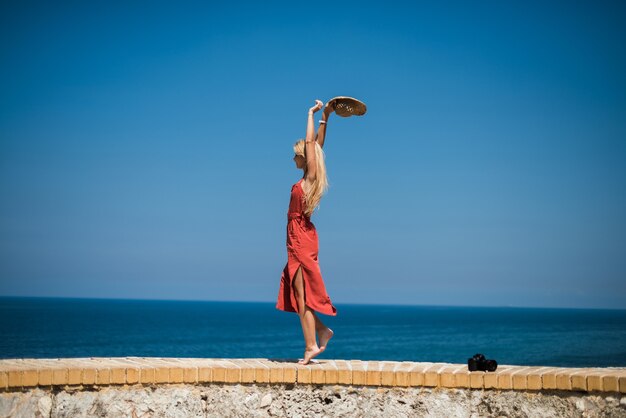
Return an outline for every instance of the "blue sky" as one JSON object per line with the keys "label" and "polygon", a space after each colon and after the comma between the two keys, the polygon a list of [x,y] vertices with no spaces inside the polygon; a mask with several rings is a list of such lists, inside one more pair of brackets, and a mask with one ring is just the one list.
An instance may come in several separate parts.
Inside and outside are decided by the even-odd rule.
{"label": "blue sky", "polygon": [[369,106],[364,118],[330,118],[325,149],[330,188],[313,217],[320,239],[319,261],[330,297],[339,308],[342,303],[626,308],[626,25],[626,9],[621,2],[492,2],[403,3],[363,2],[316,3],[274,2],[241,3],[213,2],[186,3],[2,2],[0,17],[0,295],[258,301],[275,302],[286,257],[286,216],[291,185],[303,175],[292,160],[292,144],[305,134],[306,112],[316,98],[326,101],[337,94],[358,97]]}

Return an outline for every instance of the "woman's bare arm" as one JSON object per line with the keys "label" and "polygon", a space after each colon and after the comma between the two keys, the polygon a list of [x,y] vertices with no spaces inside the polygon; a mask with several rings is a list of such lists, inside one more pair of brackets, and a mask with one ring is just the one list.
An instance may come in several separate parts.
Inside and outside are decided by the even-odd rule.
{"label": "woman's bare arm", "polygon": [[[326,133],[327,123],[321,123],[318,129],[316,139],[322,149],[324,144]],[[334,102],[332,103],[327,103],[322,114],[322,121],[327,122],[330,115],[334,110]]]}
{"label": "woman's bare arm", "polygon": [[320,100],[316,100],[316,105],[309,109],[305,142],[305,154],[307,166],[307,175],[306,177],[308,181],[314,181],[316,177],[316,167],[315,140],[314,117],[314,113],[320,110],[323,104]]}

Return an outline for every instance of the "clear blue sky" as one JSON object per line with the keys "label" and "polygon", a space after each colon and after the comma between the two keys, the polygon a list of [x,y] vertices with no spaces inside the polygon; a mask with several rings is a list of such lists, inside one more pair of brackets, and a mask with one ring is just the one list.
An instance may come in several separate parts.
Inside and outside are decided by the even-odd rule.
{"label": "clear blue sky", "polygon": [[293,142],[304,136],[307,110],[316,98],[326,101],[337,94],[358,97],[369,105],[366,117],[330,118],[325,149],[330,188],[313,217],[320,239],[319,261],[330,297],[338,307],[343,303],[626,308],[626,9],[622,2],[462,2],[437,5],[422,3],[310,2],[198,3],[26,2],[1,2],[0,17],[0,295],[259,301],[275,302],[286,257],[286,217],[290,188],[302,175],[293,162]]}

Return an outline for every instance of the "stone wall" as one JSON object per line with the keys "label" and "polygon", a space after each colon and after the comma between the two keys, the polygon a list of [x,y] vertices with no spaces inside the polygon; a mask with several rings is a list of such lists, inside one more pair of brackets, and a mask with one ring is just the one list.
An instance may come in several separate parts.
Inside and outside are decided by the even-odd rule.
{"label": "stone wall", "polygon": [[503,417],[626,417],[626,368],[574,368],[499,366],[497,372],[469,372],[464,364],[345,360],[320,360],[315,364],[303,366],[291,359],[203,359],[126,357],[117,358],[29,359],[0,360],[0,417],[239,417],[294,417],[317,416],[340,417],[366,416],[377,417]]}

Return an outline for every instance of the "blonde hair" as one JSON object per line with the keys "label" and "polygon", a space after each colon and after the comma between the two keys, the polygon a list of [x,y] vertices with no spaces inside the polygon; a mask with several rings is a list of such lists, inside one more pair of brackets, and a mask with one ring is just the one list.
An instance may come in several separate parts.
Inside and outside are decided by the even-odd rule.
{"label": "blonde hair", "polygon": [[[316,140],[315,142],[316,177],[314,181],[305,197],[305,215],[306,213],[309,217],[319,205],[322,196],[327,190],[329,186],[326,172],[325,159],[325,155],[322,148]],[[301,139],[295,143],[293,148],[295,153],[306,158],[305,140]],[[307,167],[305,162],[305,173]]]}

